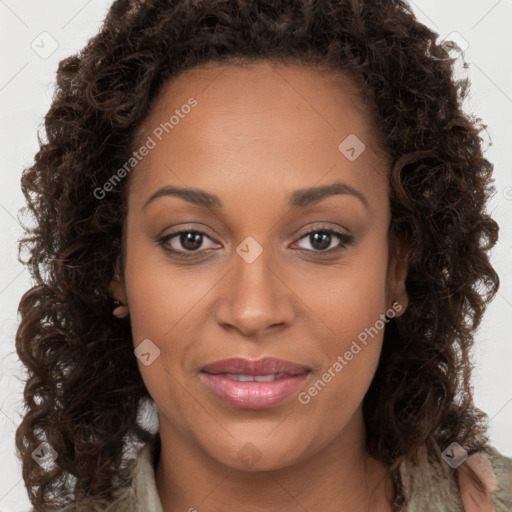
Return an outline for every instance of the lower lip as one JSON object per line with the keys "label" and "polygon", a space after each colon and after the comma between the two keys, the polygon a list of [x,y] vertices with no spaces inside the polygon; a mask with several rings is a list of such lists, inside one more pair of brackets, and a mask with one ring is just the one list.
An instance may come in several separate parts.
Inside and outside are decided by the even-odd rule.
{"label": "lower lip", "polygon": [[230,405],[238,408],[253,409],[262,409],[274,406],[282,402],[300,388],[310,373],[308,372],[298,375],[275,380],[270,382],[243,382],[235,381],[220,375],[215,375],[201,372],[202,377],[213,393]]}

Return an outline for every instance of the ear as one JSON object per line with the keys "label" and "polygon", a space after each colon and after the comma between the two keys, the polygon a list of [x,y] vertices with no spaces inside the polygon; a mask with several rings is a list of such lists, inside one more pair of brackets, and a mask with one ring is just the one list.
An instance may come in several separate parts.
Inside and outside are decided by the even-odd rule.
{"label": "ear", "polygon": [[114,275],[109,285],[109,289],[113,298],[123,304],[127,304],[128,300],[127,299],[126,290],[122,266],[121,263],[121,256],[119,256],[116,261]]}
{"label": "ear", "polygon": [[[404,239],[399,239],[395,234],[390,231],[389,240],[389,257],[388,268],[387,291],[387,309],[394,308],[397,317],[403,314],[408,305],[408,295],[406,289],[406,280],[408,268],[408,257],[409,243]],[[392,308],[396,301],[399,306]]]}

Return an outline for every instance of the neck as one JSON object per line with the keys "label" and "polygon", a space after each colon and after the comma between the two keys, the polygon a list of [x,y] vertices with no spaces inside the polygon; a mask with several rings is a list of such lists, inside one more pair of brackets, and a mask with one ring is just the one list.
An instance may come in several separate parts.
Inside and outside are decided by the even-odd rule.
{"label": "neck", "polygon": [[164,512],[190,511],[211,512],[222,510],[237,510],[241,512],[267,512],[284,509],[290,512],[321,509],[327,512],[392,512],[393,486],[386,466],[369,455],[365,448],[363,414],[356,414],[340,435],[312,456],[294,465],[270,471],[245,471],[228,467],[209,456],[191,439],[178,435],[164,419],[160,418],[161,451],[156,470],[156,484]]}

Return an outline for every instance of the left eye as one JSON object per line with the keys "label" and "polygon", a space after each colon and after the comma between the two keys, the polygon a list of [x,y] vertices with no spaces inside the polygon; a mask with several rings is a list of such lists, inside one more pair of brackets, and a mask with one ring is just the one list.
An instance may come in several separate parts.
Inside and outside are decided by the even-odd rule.
{"label": "left eye", "polygon": [[[158,244],[162,246],[165,250],[179,256],[187,257],[193,255],[190,253],[198,253],[202,246],[205,238],[212,240],[207,234],[201,231],[189,230],[184,230],[166,235],[157,240]],[[306,248],[301,249],[309,252],[324,253],[334,252],[343,249],[353,241],[352,236],[328,229],[316,229],[302,235],[294,245],[298,243],[302,240],[309,240],[312,249]],[[338,246],[334,248],[330,247],[336,238],[339,242]],[[181,244],[181,248],[175,246]],[[174,244],[173,239],[176,239]]]}
{"label": "left eye", "polygon": [[[352,242],[352,237],[348,235],[329,229],[317,229],[309,232],[302,236],[299,240],[308,240],[313,247],[312,249],[307,249],[305,250],[317,252],[334,252],[343,249],[344,247]],[[341,243],[333,249],[330,247],[335,238]]]}

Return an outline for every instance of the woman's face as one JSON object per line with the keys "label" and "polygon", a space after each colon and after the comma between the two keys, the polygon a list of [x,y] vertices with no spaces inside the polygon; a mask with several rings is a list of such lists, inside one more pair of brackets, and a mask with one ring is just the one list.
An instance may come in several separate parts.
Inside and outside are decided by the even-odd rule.
{"label": "woman's face", "polygon": [[[405,264],[395,256],[395,244],[389,233],[390,213],[387,182],[388,164],[371,135],[368,119],[350,84],[313,68],[258,62],[245,67],[212,64],[187,71],[166,85],[140,130],[140,161],[131,178],[125,227],[126,255],[123,280],[112,283],[117,297],[128,304],[139,367],[147,389],[159,408],[160,435],[233,468],[275,469],[308,459],[334,443],[351,443],[362,435],[362,401],[376,370],[387,316],[398,316],[406,308]],[[209,376],[202,369],[214,362],[232,358],[256,359],[278,358],[310,370],[293,378],[285,368],[284,383],[238,382],[231,377]],[[231,371],[248,375],[252,370],[238,366]]]}

